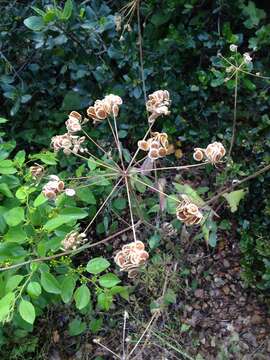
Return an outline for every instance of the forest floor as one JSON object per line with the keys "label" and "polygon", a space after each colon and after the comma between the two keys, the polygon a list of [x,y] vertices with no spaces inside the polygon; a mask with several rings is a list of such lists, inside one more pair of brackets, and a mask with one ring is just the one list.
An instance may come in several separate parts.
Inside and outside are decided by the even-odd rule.
{"label": "forest floor", "polygon": [[[177,295],[174,304],[167,306],[156,316],[149,329],[130,359],[171,359],[222,360],[233,359],[237,360],[262,359],[270,359],[270,314],[264,296],[245,286],[241,279],[240,256],[238,241],[227,233],[219,235],[219,244],[213,253],[201,242],[192,242],[188,236],[181,236],[181,246],[175,246],[175,239],[171,238],[167,243],[167,249],[174,250],[174,260],[170,257],[163,256],[161,261],[154,264],[149,264],[148,269],[135,280],[125,280],[131,283],[132,292],[129,303],[118,303],[115,311],[104,320],[104,327],[99,339],[101,343],[123,358],[123,313],[125,309],[130,314],[126,324],[125,341],[125,353],[130,352],[138,339],[148,325],[153,316],[149,310],[154,300],[158,302],[165,287]],[[93,342],[93,335],[89,334],[80,338],[80,344],[77,337],[70,338],[67,334],[65,325],[55,319],[52,328],[48,359],[53,360],[112,359],[116,358],[102,347]]]}

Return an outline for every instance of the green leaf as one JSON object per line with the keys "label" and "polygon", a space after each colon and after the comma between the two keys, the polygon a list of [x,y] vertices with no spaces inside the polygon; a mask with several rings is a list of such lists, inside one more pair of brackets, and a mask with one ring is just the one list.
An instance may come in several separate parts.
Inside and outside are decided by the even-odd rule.
{"label": "green leaf", "polygon": [[128,300],[129,300],[129,295],[128,288],[123,286],[115,286],[110,289],[110,294],[112,295],[119,294],[123,299]]}
{"label": "green leaf", "polygon": [[8,320],[9,315],[12,310],[15,300],[15,294],[11,292],[8,292],[0,301],[0,322],[4,322]]}
{"label": "green leaf", "polygon": [[24,21],[24,25],[30,29],[34,31],[38,31],[42,30],[44,26],[44,22],[42,17],[40,16],[33,16],[26,18]]}
{"label": "green leaf", "polygon": [[46,14],[47,13],[42,10],[34,6],[31,6],[31,7],[38,15],[42,16],[42,17],[46,15]]}
{"label": "green leaf", "polygon": [[230,209],[232,213],[237,211],[238,206],[241,200],[242,199],[243,199],[246,194],[246,191],[243,189],[239,190],[237,190],[232,192],[223,194],[223,196],[227,201],[230,207]]}
{"label": "green leaf", "polygon": [[119,199],[115,199],[113,202],[113,207],[117,209],[118,210],[122,210],[126,208],[126,205],[127,203],[125,198],[117,198]]}
{"label": "green leaf", "polygon": [[12,161],[10,160],[1,160],[0,163],[0,174],[4,174],[6,175],[13,174],[17,172],[17,169],[12,165],[14,165]]}
{"label": "green leaf", "polygon": [[97,257],[99,258],[95,258],[89,261],[86,267],[86,269],[89,273],[94,274],[98,274],[107,269],[110,265],[110,263],[105,259],[101,257]]}
{"label": "green leaf", "polygon": [[171,289],[167,289],[167,290],[164,296],[164,304],[166,305],[175,304],[176,302],[176,296],[175,292]]}
{"label": "green leaf", "polygon": [[38,207],[47,201],[49,200],[43,195],[45,194],[41,193],[40,193],[34,201],[33,205],[34,207]]}
{"label": "green leaf", "polygon": [[17,164],[21,167],[24,164],[26,156],[26,152],[24,150],[20,150],[22,151],[19,151],[16,155],[14,159]]}
{"label": "green leaf", "polygon": [[0,118],[0,124],[2,124],[8,122],[8,119],[1,117]]}
{"label": "green leaf", "polygon": [[22,318],[27,322],[31,324],[33,324],[35,319],[35,309],[31,302],[30,302],[26,300],[22,299],[19,305],[19,312]]}
{"label": "green leaf", "polygon": [[11,276],[7,281],[5,288],[5,292],[7,293],[12,291],[17,288],[17,287],[23,279],[23,276],[21,275],[13,275],[15,276]]}
{"label": "green leaf", "polygon": [[4,240],[8,242],[19,243],[24,243],[27,238],[27,235],[25,231],[21,225],[20,225],[13,227],[9,228],[8,232],[4,235]]}
{"label": "green leaf", "polygon": [[51,219],[44,225],[44,229],[50,232],[54,230],[64,224],[66,224],[71,221],[77,220],[85,218],[88,214],[87,212],[79,208],[73,207],[69,207],[71,208],[66,208],[61,211],[55,218]]}
{"label": "green leaf", "polygon": [[90,300],[90,292],[87,286],[86,285],[82,285],[75,291],[74,296],[74,297],[77,309],[80,310],[84,308],[89,304]]}
{"label": "green leaf", "polygon": [[87,163],[89,168],[90,168],[91,171],[95,170],[97,166],[97,164],[95,160],[91,158],[89,158]]}
{"label": "green leaf", "polygon": [[85,331],[86,329],[86,323],[78,319],[73,319],[69,324],[69,335],[71,336],[75,336],[79,335]]}
{"label": "green leaf", "polygon": [[76,196],[82,201],[88,204],[94,205],[96,204],[96,200],[92,192],[87,188],[80,188],[76,190]]}
{"label": "green leaf", "polygon": [[67,0],[65,3],[64,9],[61,15],[61,19],[66,20],[67,20],[71,17],[73,8],[73,5],[72,0]]}
{"label": "green leaf", "polygon": [[201,206],[205,203],[204,202],[203,200],[193,188],[187,184],[182,184],[174,183],[174,185],[176,189],[180,194],[184,194],[188,196],[196,205]]}
{"label": "green leaf", "polygon": [[61,284],[61,297],[64,303],[66,303],[70,302],[71,299],[75,288],[76,282],[76,281],[71,275],[65,277]]}
{"label": "green leaf", "polygon": [[7,184],[5,183],[0,183],[0,193],[1,193],[7,197],[9,198],[13,198],[14,197]]}
{"label": "green leaf", "polygon": [[14,207],[14,208],[8,211],[4,214],[4,218],[7,224],[12,227],[15,226],[16,226],[21,223],[24,219],[24,209],[21,207]]}
{"label": "green leaf", "polygon": [[41,284],[45,291],[46,291],[49,293],[57,294],[61,294],[61,291],[60,286],[57,280],[53,275],[48,272],[42,272],[41,275]]}
{"label": "green leaf", "polygon": [[47,151],[48,152],[43,152],[30,156],[31,159],[36,160],[41,160],[44,164],[51,165],[56,165],[58,160],[57,161],[56,153],[51,152]]}
{"label": "green leaf", "polygon": [[109,310],[113,301],[113,296],[109,293],[105,293],[103,292],[98,295],[97,300],[98,307],[102,310],[107,311]]}
{"label": "green leaf", "polygon": [[108,273],[108,274],[103,275],[98,279],[99,283],[102,287],[109,288],[110,288],[116,285],[122,281],[116,276],[116,275],[112,273]]}
{"label": "green leaf", "polygon": [[36,298],[40,295],[42,291],[41,287],[39,283],[34,281],[32,281],[28,284],[27,288],[27,292],[31,297]]}

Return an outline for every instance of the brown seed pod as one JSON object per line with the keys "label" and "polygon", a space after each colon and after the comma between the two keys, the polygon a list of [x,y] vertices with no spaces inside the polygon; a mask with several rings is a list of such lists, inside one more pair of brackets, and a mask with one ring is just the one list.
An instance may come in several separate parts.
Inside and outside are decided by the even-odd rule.
{"label": "brown seed pod", "polygon": [[204,157],[204,149],[199,148],[195,148],[194,151],[194,152],[193,156],[194,160],[198,161],[202,161]]}

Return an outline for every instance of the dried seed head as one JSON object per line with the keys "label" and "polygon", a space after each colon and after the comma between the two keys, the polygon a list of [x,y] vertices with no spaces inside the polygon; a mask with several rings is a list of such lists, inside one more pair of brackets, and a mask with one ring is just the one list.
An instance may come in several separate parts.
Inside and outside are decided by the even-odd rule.
{"label": "dried seed head", "polygon": [[226,151],[223,145],[219,142],[215,142],[208,145],[204,152],[207,158],[212,164],[216,164],[217,163],[223,158],[226,153]]}
{"label": "dried seed head", "polygon": [[199,148],[195,148],[194,151],[194,152],[193,156],[194,160],[198,161],[202,161],[204,157],[204,149]]}
{"label": "dried seed head", "polygon": [[151,113],[151,114],[148,120],[150,124],[151,123],[154,122],[159,116],[164,115],[169,115],[170,113],[169,109],[167,108],[169,107],[171,102],[169,92],[166,90],[158,90],[148,96],[148,100],[146,104],[147,111]]}
{"label": "dried seed head", "polygon": [[38,179],[42,177],[44,173],[44,167],[41,165],[37,164],[35,165],[30,167],[30,173],[33,178]]}
{"label": "dried seed head", "polygon": [[69,114],[69,117],[67,121],[65,122],[67,130],[69,133],[73,133],[77,132],[81,130],[81,125],[82,117],[78,112],[74,111],[73,111]]}
{"label": "dried seed head", "polygon": [[202,221],[203,217],[203,215],[199,209],[197,205],[193,204],[188,198],[184,198],[184,199],[181,203],[177,208],[176,211],[176,215],[179,220],[183,222],[188,226],[198,224]]}
{"label": "dried seed head", "polygon": [[148,142],[144,140],[140,140],[139,142],[138,140],[138,148],[144,151],[148,151],[149,149],[149,142]]}
{"label": "dried seed head", "polygon": [[72,153],[72,152],[76,153],[81,152],[85,152],[83,151],[87,150],[80,145],[85,141],[85,136],[81,137],[73,135],[69,134],[71,133],[66,133],[66,134],[54,136],[51,140],[51,145],[56,152],[62,149],[65,154],[68,155]]}
{"label": "dried seed head", "polygon": [[104,97],[104,99],[95,101],[94,106],[90,106],[87,110],[87,115],[91,118],[93,119],[94,123],[102,122],[105,119],[110,115],[117,116],[119,112],[119,107],[122,103],[122,99],[118,96],[116,95],[110,94]]}
{"label": "dried seed head", "polygon": [[85,241],[85,236],[84,236],[76,231],[71,231],[73,232],[68,233],[65,237],[61,243],[62,247],[63,250],[76,249],[81,243]]}
{"label": "dried seed head", "polygon": [[145,247],[143,243],[141,241],[137,241],[129,244],[123,245],[122,250],[118,251],[114,259],[115,263],[120,267],[122,271],[130,271],[129,275],[131,275],[134,269],[138,269],[137,268],[145,263],[149,257],[149,254],[145,251]]}

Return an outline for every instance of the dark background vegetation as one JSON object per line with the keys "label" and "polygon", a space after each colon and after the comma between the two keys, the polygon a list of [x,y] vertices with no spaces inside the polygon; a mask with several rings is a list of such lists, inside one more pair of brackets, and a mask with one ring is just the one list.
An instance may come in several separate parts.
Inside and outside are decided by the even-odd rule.
{"label": "dark background vegetation", "polygon": [[[122,18],[121,30],[117,31],[115,27],[115,14],[119,13],[126,1],[74,1],[75,8],[69,20],[61,20],[52,15],[42,27],[33,31],[25,26],[24,19],[36,14],[30,6],[45,9],[53,1],[1,1],[0,38],[0,88],[1,116],[10,119],[6,125],[9,140],[16,140],[16,149],[23,149],[32,153],[48,148],[52,136],[62,132],[67,113],[72,110],[81,111],[96,99],[113,92],[123,97],[124,102],[119,123],[123,140],[129,148],[143,135],[144,98],[140,71],[136,14],[130,20],[129,27],[125,27],[129,18]],[[254,68],[266,76],[270,76],[270,6],[268,1],[225,0],[213,1],[191,0],[141,1],[141,19],[146,90],[148,94],[158,89],[166,89],[170,91],[173,103],[171,116],[159,122],[160,130],[168,132],[173,142],[180,141],[185,159],[193,146],[205,146],[213,140],[222,141],[228,149],[231,136],[233,112],[233,90],[224,84],[224,76],[217,73],[216,56],[219,51],[227,56],[230,44],[237,43],[241,52],[251,51],[254,61]],[[229,170],[213,179],[220,187],[230,179],[236,179],[254,172],[256,168],[269,162],[270,156],[269,81],[259,79],[242,81],[239,88],[237,128],[237,137],[232,156],[234,162]],[[243,275],[250,285],[262,290],[270,287],[270,249],[269,234],[270,226],[269,173],[250,182],[248,195],[243,201],[237,214],[224,213],[237,223],[236,240],[241,242]],[[92,134],[98,139],[106,130],[102,126]],[[60,7],[63,2],[56,2]]]}

